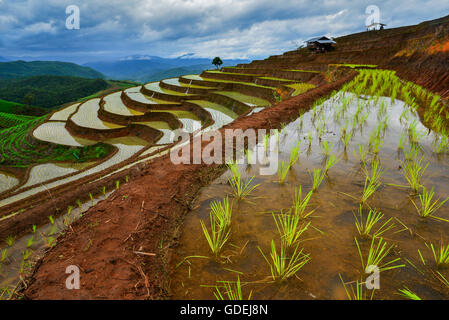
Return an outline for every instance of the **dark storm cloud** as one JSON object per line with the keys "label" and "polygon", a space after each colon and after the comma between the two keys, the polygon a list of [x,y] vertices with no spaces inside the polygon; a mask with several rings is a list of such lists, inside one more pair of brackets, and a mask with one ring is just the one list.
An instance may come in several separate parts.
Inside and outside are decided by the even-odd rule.
{"label": "dark storm cloud", "polygon": [[[219,55],[230,58],[243,57],[253,58],[277,54],[294,48],[294,42],[298,43],[312,36],[323,34],[336,36],[363,30],[366,17],[365,10],[368,5],[379,5],[383,22],[392,27],[416,23],[449,14],[449,4],[448,0],[418,1],[393,0],[387,1],[376,1],[320,0],[316,1],[292,0],[111,0],[82,1],[67,0],[0,0],[0,55],[53,56],[69,59],[90,59],[141,53],[166,56],[192,52],[199,56]],[[81,30],[67,30],[65,26],[65,8],[69,5],[77,5],[81,12]]]}

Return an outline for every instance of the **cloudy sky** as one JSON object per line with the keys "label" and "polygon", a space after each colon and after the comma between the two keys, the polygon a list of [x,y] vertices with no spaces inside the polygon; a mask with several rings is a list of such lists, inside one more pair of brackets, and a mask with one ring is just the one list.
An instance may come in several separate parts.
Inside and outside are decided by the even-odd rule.
{"label": "cloudy sky", "polygon": [[[413,24],[449,15],[449,0],[364,0],[360,1],[338,0],[95,0],[0,0],[0,56],[49,59],[80,62],[94,61],[141,54],[175,57],[187,53],[193,53],[198,57],[210,57],[218,55],[225,58],[262,58],[294,49],[296,45],[310,37],[324,34],[338,36],[363,31],[367,17],[366,8],[370,5],[377,5],[381,12],[381,21],[393,27]],[[80,30],[70,30],[66,29],[66,7],[76,5],[80,10]]]}

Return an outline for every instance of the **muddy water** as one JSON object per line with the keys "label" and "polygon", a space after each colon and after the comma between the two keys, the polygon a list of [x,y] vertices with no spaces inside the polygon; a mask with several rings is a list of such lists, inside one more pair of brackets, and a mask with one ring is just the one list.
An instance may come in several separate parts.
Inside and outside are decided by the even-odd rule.
{"label": "muddy water", "polygon": [[[366,279],[354,238],[358,239],[365,258],[371,241],[361,239],[356,230],[354,215],[359,209],[358,200],[362,194],[365,178],[359,156],[354,153],[360,143],[368,149],[371,131],[388,115],[384,144],[378,156],[381,165],[386,171],[382,178],[383,185],[368,201],[369,206],[381,211],[385,216],[382,223],[391,217],[396,227],[382,235],[385,241],[394,248],[384,262],[398,258],[405,267],[380,273],[380,289],[375,291],[374,299],[399,299],[398,290],[407,287],[423,299],[449,299],[449,288],[444,286],[434,275],[436,268],[431,252],[424,243],[439,245],[440,239],[449,244],[449,223],[435,220],[419,218],[411,201],[410,189],[393,186],[390,184],[407,185],[399,166],[404,162],[404,153],[397,150],[401,135],[415,120],[419,122],[417,128],[426,133],[420,142],[425,163],[430,162],[421,183],[428,188],[435,187],[435,197],[444,198],[449,197],[449,156],[432,154],[434,134],[425,129],[412,111],[404,112],[408,107],[399,101],[392,102],[389,98],[382,98],[376,103],[366,97],[359,98],[349,93],[344,94],[352,99],[345,114],[338,114],[343,101],[341,92],[319,107],[304,114],[302,118],[288,125],[279,136],[280,161],[289,159],[289,151],[297,142],[301,141],[300,159],[292,169],[283,185],[278,182],[278,176],[261,176],[257,165],[240,165],[240,171],[247,176],[256,176],[253,183],[260,184],[247,201],[234,202],[230,240],[225,246],[219,262],[213,259],[189,258],[179,266],[183,259],[190,256],[212,256],[200,226],[200,220],[209,221],[210,202],[224,198],[232,190],[227,183],[229,172],[203,190],[198,199],[196,209],[188,214],[172,266],[171,288],[174,299],[215,299],[212,286],[217,285],[217,281],[236,281],[238,273],[243,284],[243,293],[246,297],[253,290],[253,299],[346,299],[346,294],[339,275],[348,283]],[[324,167],[325,160],[321,147],[324,141],[335,143],[332,152],[340,161],[331,169],[318,190],[313,196],[309,208],[316,210],[308,221],[313,225],[302,237],[301,247],[312,259],[293,277],[282,283],[274,283],[270,276],[270,269],[257,247],[260,247],[268,257],[272,238],[279,249],[280,237],[271,214],[291,208],[294,189],[302,185],[303,195],[313,188],[309,171]],[[359,104],[369,116],[363,125],[352,126],[352,118]],[[346,150],[340,139],[341,129],[346,126],[353,136]],[[449,204],[447,202],[435,215],[449,220]],[[323,119],[328,123],[319,142],[317,128]],[[439,269],[442,275],[449,279],[449,270]],[[418,248],[426,261],[425,267],[419,258]],[[371,152],[368,156],[368,169],[374,156]],[[380,112],[382,103],[387,107],[386,112]],[[410,146],[407,137],[405,149],[407,153]],[[309,131],[314,138],[309,146]]]}

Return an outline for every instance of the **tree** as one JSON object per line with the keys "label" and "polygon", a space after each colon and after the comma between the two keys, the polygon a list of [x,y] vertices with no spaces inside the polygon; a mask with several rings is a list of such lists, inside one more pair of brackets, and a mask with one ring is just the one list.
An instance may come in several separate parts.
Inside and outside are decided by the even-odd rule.
{"label": "tree", "polygon": [[215,57],[212,62],[212,64],[216,66],[217,70],[223,63],[223,62],[220,57]]}

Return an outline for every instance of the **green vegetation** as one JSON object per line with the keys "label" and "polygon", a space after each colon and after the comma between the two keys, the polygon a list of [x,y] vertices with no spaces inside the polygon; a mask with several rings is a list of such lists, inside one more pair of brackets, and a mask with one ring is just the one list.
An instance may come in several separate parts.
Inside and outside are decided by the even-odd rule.
{"label": "green vegetation", "polygon": [[219,68],[223,63],[223,62],[220,57],[215,57],[212,62],[213,66],[214,65],[218,70]]}
{"label": "green vegetation", "polygon": [[0,112],[7,113],[13,113],[13,111],[14,107],[19,106],[23,105],[22,104],[15,102],[8,101],[0,99]]}
{"label": "green vegetation", "polygon": [[13,80],[0,80],[0,98],[5,100],[22,102],[27,105],[36,105],[42,107],[48,108],[62,105],[69,102],[76,101],[81,98],[91,95],[99,91],[104,90],[110,86],[108,82],[102,79],[91,79],[60,76],[37,76],[28,78]]}
{"label": "green vegetation", "polygon": [[0,63],[0,80],[11,79],[16,79],[28,77],[45,75],[64,76],[88,78],[91,79],[104,78],[104,75],[91,68],[82,66],[72,63],[49,61],[35,61],[31,62],[19,61],[15,61],[9,62]]}
{"label": "green vegetation", "polygon": [[35,119],[37,117],[28,116],[24,116],[7,113],[0,112],[0,130],[3,129],[13,127],[22,124],[27,123]]}
{"label": "green vegetation", "polygon": [[108,155],[112,150],[112,146],[101,143],[92,146],[82,147],[71,147],[43,142],[33,138],[31,134],[32,129],[45,121],[47,117],[40,117],[7,129],[0,130],[0,165],[15,167],[27,167],[34,164],[41,164],[50,162],[61,161],[80,163],[101,159]]}

